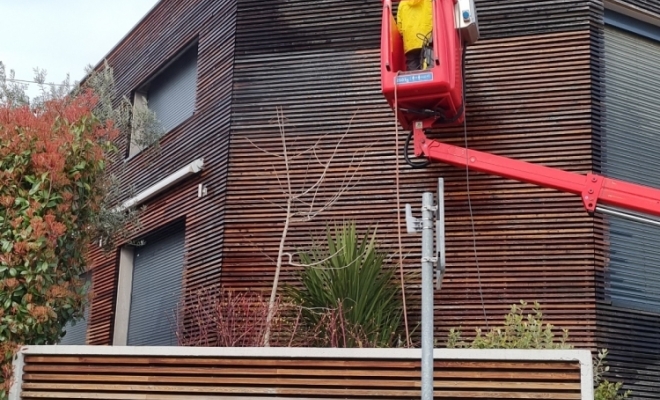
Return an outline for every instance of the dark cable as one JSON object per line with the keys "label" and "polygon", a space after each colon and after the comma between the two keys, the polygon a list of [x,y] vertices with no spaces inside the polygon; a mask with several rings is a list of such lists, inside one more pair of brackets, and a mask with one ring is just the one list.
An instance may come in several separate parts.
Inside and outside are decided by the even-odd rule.
{"label": "dark cable", "polygon": [[464,108],[464,104],[461,104],[453,117],[449,119],[445,119],[443,115],[434,121],[434,125],[443,124],[450,124],[456,122],[463,114]]}
{"label": "dark cable", "polygon": [[405,141],[404,148],[404,159],[408,165],[414,169],[418,169],[427,167],[430,163],[429,159],[419,162],[414,162],[410,159],[409,154],[409,149],[410,143],[413,137],[413,131],[410,131]]}
{"label": "dark cable", "polygon": [[[422,42],[422,45],[420,53],[420,66],[424,67],[424,61],[427,57],[425,56],[428,54],[432,54],[432,52],[429,52],[428,49],[432,49],[432,31],[425,35],[418,33],[417,36]],[[428,68],[432,68],[434,63],[433,57],[429,57],[428,62],[429,60]]]}
{"label": "dark cable", "polygon": [[[464,114],[465,108],[465,91],[466,87],[465,80],[465,74],[466,46],[463,46],[461,58],[462,58],[462,67],[461,71],[462,77],[462,84],[463,100],[461,105],[454,116],[449,119],[444,119],[444,115],[441,115],[434,123],[434,125],[441,124],[450,124],[455,122]],[[419,162],[413,162],[409,156],[409,151],[410,143],[413,137],[413,131],[411,130],[406,138],[404,146],[404,159],[408,165],[415,169],[419,169],[427,167],[430,163],[429,159]],[[427,114],[428,113],[437,115],[441,113],[434,110],[416,110],[400,109],[409,113]]]}
{"label": "dark cable", "polygon": [[[487,329],[489,327],[488,317],[486,309],[483,290],[483,286],[478,255],[476,239],[476,231],[471,197],[470,180],[470,173],[468,164],[466,159],[465,169],[466,179],[466,187],[468,206],[470,217],[470,223],[471,227],[473,251],[477,273],[480,300]],[[466,104],[466,68],[465,64],[466,56],[466,46],[463,47],[462,62],[462,74],[463,80],[462,84],[463,94],[463,104]],[[468,153],[467,118],[465,118],[463,122],[464,144],[466,158],[468,157]]]}
{"label": "dark cable", "polygon": [[27,80],[12,78],[5,78],[5,81],[11,82],[15,82],[32,84],[36,84],[54,86],[71,86],[73,85],[64,84],[60,84],[44,82],[39,82],[31,80]]}

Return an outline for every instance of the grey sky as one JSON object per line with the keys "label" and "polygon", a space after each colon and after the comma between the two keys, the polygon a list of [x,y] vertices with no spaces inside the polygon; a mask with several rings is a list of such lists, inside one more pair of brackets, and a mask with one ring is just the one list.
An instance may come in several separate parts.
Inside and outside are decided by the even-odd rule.
{"label": "grey sky", "polygon": [[7,68],[15,70],[17,79],[33,80],[33,68],[38,67],[48,72],[47,82],[61,82],[70,73],[72,81],[81,79],[84,75],[84,67],[89,64],[96,65],[133,27],[159,0],[0,0],[0,59]]}

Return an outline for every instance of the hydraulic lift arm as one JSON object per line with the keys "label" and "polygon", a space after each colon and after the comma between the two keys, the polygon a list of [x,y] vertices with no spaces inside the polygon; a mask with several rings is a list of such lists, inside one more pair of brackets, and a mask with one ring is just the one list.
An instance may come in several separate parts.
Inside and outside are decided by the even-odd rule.
{"label": "hydraulic lift arm", "polygon": [[[592,173],[583,175],[478,151],[470,150],[429,139],[425,135],[426,130],[439,124],[444,125],[460,122],[450,116],[462,116],[464,108],[464,59],[459,59],[459,54],[465,55],[465,46],[477,42],[479,35],[474,0],[437,0],[433,2],[433,44],[435,63],[425,70],[413,71],[402,69],[405,65],[401,38],[392,14],[392,0],[383,0],[381,43],[381,84],[383,92],[402,127],[412,131],[415,156],[428,159],[422,163],[412,163],[406,154],[406,160],[412,167],[423,167],[429,162],[439,162],[483,172],[562,191],[580,196],[586,210],[590,213],[597,211],[613,214],[636,220],[660,225],[660,220],[633,214],[640,213],[660,217],[660,189],[608,178]],[[439,48],[446,50],[440,54]]]}
{"label": "hydraulic lift arm", "polygon": [[610,209],[606,206],[611,206],[660,217],[660,190],[645,186],[608,178],[592,173],[584,175],[473,150],[466,149],[427,138],[420,123],[413,129],[415,156],[425,156],[430,162],[439,162],[516,180],[581,196],[585,209],[590,213],[598,211],[656,224],[660,224],[657,220],[631,215]]}

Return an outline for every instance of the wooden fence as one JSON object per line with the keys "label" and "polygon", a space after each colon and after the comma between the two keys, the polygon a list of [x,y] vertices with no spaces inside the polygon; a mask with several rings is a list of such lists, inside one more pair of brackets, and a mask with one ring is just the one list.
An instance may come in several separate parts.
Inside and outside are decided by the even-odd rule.
{"label": "wooden fence", "polygon": [[[30,399],[142,399],[176,400],[301,399],[420,399],[420,349],[234,348],[136,347],[58,346],[32,346],[21,349],[14,363],[15,376],[9,400]],[[593,399],[591,353],[586,350],[443,350],[435,350],[434,391],[436,399]]]}

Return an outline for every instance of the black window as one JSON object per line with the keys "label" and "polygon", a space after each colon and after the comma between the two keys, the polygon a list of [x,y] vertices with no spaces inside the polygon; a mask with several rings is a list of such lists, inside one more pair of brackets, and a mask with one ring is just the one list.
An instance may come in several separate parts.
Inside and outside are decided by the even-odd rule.
{"label": "black window", "polygon": [[[134,108],[145,107],[154,112],[163,133],[167,133],[178,126],[187,119],[193,115],[195,109],[197,74],[197,53],[198,47],[195,43],[177,56],[150,80],[135,91],[134,98]],[[142,142],[134,137],[129,155],[133,155],[137,153],[144,147],[137,144]],[[143,133],[134,131],[133,135],[138,136]]]}
{"label": "black window", "polygon": [[[660,188],[660,163],[656,162],[660,149],[660,96],[658,91],[660,56],[660,28],[613,12],[607,11],[604,35],[604,95],[601,143],[601,169],[605,176]],[[655,312],[660,308],[660,227],[609,215],[606,218],[607,227],[605,240],[609,248],[609,262],[607,271],[606,294],[613,305]]]}

